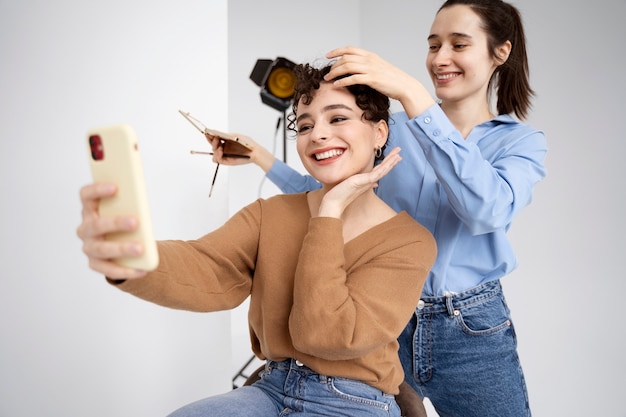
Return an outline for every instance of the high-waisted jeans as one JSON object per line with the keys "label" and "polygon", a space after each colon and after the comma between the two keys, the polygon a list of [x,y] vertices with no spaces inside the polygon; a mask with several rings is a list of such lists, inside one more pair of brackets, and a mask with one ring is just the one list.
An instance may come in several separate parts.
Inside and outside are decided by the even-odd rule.
{"label": "high-waisted jeans", "polygon": [[400,411],[393,395],[384,393],[378,389],[359,381],[322,375],[292,359],[280,362],[268,361],[259,381],[250,386],[244,386],[229,392],[192,403],[172,413],[169,417],[275,417],[280,416],[319,417],[323,416],[334,417],[352,417],[356,416],[371,417],[400,417]]}
{"label": "high-waisted jeans", "polygon": [[441,417],[530,417],[526,386],[518,357],[515,332],[499,281],[493,281],[463,292],[440,297],[422,297],[411,320],[400,337],[400,356],[405,372],[405,379],[423,398],[427,396]]}

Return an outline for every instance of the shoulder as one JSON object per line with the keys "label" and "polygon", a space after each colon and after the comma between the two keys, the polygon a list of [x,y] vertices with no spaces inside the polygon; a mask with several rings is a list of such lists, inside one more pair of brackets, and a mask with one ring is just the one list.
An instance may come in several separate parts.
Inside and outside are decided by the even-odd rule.
{"label": "shoulder", "polygon": [[393,232],[397,233],[401,230],[405,230],[400,234],[406,235],[405,239],[419,241],[428,241],[435,242],[434,237],[428,229],[417,221],[405,211],[402,211],[393,218],[391,219]]}
{"label": "shoulder", "polygon": [[511,149],[524,149],[528,151],[540,151],[545,152],[547,149],[547,142],[544,132],[509,115],[500,115],[489,122],[489,131],[488,136],[500,142],[500,146]]}
{"label": "shoulder", "polygon": [[376,229],[380,244],[379,249],[383,252],[388,254],[393,252],[395,257],[407,257],[406,262],[414,262],[419,265],[432,265],[435,260],[437,252],[437,244],[431,232],[413,218],[407,212],[403,211],[381,225]]}
{"label": "shoulder", "polygon": [[424,226],[418,222],[404,210],[385,222],[380,224],[375,228],[377,234],[382,242],[395,247],[417,244],[436,247],[435,239],[429,230]]}
{"label": "shoulder", "polygon": [[545,138],[545,132],[517,119],[508,114],[503,114],[492,119],[491,124],[493,129],[502,130],[509,132],[514,132],[516,136],[521,138],[529,136],[540,137]]}
{"label": "shoulder", "polygon": [[275,210],[299,211],[304,206],[308,211],[308,205],[306,193],[295,193],[293,194],[281,194],[270,197],[266,199],[260,198],[255,202],[257,204],[264,210],[268,209]]}

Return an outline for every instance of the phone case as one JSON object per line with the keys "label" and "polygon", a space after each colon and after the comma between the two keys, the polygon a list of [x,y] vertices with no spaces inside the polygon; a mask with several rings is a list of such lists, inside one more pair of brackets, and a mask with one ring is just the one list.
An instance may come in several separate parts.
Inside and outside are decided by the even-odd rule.
{"label": "phone case", "polygon": [[106,240],[123,241],[140,241],[144,246],[144,253],[139,257],[124,257],[115,259],[115,262],[125,266],[148,271],[153,270],[158,266],[159,260],[157,246],[154,237],[142,166],[136,134],[130,125],[115,125],[91,129],[87,135],[87,143],[89,152],[92,175],[95,182],[113,182],[119,187],[117,192],[114,196],[100,200],[100,213],[107,216],[124,215],[135,215],[139,220],[139,228],[132,232],[114,233],[105,236]]}

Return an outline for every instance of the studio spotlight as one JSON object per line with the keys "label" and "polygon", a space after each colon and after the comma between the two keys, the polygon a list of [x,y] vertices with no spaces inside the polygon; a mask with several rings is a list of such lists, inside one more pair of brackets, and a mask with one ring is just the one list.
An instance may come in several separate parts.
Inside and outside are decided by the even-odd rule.
{"label": "studio spotlight", "polygon": [[258,59],[249,78],[256,84],[261,87],[260,95],[263,103],[277,110],[284,112],[289,106],[294,95],[295,89],[296,77],[294,71],[295,64],[291,61],[282,57],[278,57],[274,60],[266,59]]}

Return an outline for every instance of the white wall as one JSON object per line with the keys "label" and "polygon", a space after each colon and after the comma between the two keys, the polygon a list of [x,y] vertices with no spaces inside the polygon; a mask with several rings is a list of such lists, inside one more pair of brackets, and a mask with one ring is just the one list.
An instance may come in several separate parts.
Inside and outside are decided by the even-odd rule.
{"label": "white wall", "polygon": [[[524,366],[534,417],[589,416],[625,417],[626,409],[621,398],[626,364],[620,296],[625,293],[626,283],[620,262],[626,228],[621,206],[626,190],[621,182],[625,142],[621,124],[626,84],[621,69],[622,31],[626,3],[622,0],[587,2],[517,0],[526,24],[533,87],[538,93],[529,123],[546,131],[549,143],[548,178],[537,187],[533,204],[520,215],[509,233],[522,265],[503,282],[518,333],[520,357]],[[304,62],[322,55],[329,49],[351,43],[371,49],[430,85],[424,69],[427,33],[440,0],[349,1],[297,2],[274,0],[260,4],[251,0],[229,0],[230,128],[253,136],[267,147],[271,145],[277,113],[258,100],[258,87],[247,79],[256,59],[283,56]],[[257,167],[230,169],[231,211],[255,199],[262,176]],[[247,358],[247,333],[238,334],[245,325],[245,315],[233,315],[235,357]],[[263,196],[278,192],[271,185],[264,185]],[[298,168],[296,153],[289,155],[289,162]]]}
{"label": "white wall", "polygon": [[227,218],[226,180],[222,178],[214,197],[206,198],[214,166],[203,157],[189,155],[189,149],[209,149],[202,136],[176,112],[181,107],[215,125],[227,126],[227,80],[226,1],[185,0],[176,2],[138,0],[130,1],[27,0],[18,2],[0,1],[0,175],[2,187],[1,224],[0,329],[0,417],[60,416],[160,416],[193,400],[231,388],[229,313],[199,314],[169,310],[140,301],[107,285],[99,275],[89,270],[75,231],[80,221],[79,187],[90,181],[84,134],[90,127],[122,122],[133,124],[139,136],[157,238],[195,238]]}
{"label": "white wall", "polygon": [[[258,88],[248,77],[256,59],[284,56],[295,61],[315,59],[337,45],[355,44],[371,48],[424,81],[425,36],[439,1],[363,0],[306,2],[268,1],[125,1],[29,0],[14,2],[0,1],[0,180],[2,185],[0,257],[4,271],[0,277],[0,416],[161,416],[186,402],[227,389],[234,368],[248,358],[248,341],[241,309],[233,315],[233,359],[230,365],[229,313],[203,315],[167,310],[136,300],[107,286],[98,275],[88,270],[74,231],[80,220],[78,188],[90,180],[83,142],[85,130],[97,124],[131,122],[139,133],[157,237],[192,238],[220,223],[227,214],[256,198],[262,175],[253,167],[220,170],[216,192],[210,200],[205,198],[214,166],[201,157],[188,155],[188,149],[206,149],[201,137],[176,113],[179,107],[195,113],[213,127],[250,133],[267,146],[271,146],[278,112],[260,103]],[[626,416],[620,396],[626,367],[620,297],[626,290],[620,260],[625,224],[620,204],[624,199],[621,156],[626,153],[620,121],[626,89],[620,58],[625,1],[579,2],[527,0],[518,2],[527,25],[533,83],[538,95],[530,122],[546,131],[550,146],[548,178],[538,186],[533,204],[519,217],[510,234],[522,266],[503,282],[518,330],[520,350],[535,416]],[[270,184],[264,184],[263,196],[277,192]],[[297,166],[297,155],[290,149],[289,162]]]}

